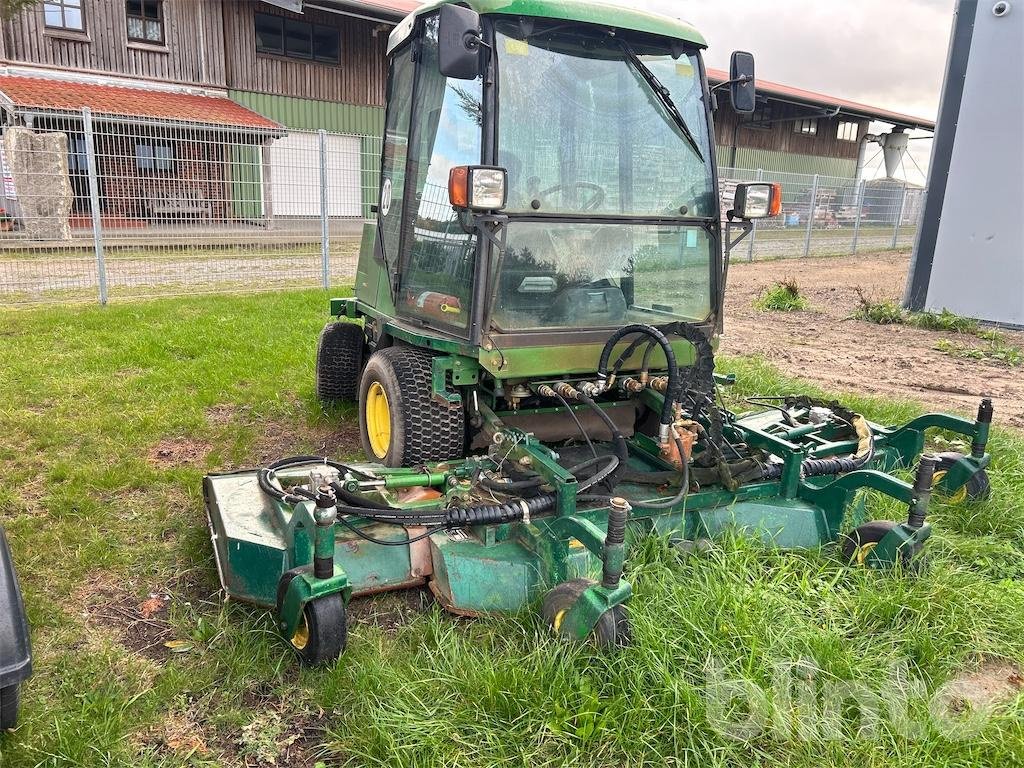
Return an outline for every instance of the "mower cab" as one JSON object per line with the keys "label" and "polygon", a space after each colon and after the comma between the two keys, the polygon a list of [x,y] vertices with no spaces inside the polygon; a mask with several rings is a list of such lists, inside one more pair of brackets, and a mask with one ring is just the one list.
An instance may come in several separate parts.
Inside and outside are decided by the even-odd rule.
{"label": "mower cab", "polygon": [[[984,404],[975,422],[934,414],[901,426],[875,425],[838,403],[792,397],[752,401],[753,413],[738,415],[722,407],[719,389],[734,382],[715,373],[714,351],[721,325],[730,250],[751,231],[752,220],[779,214],[782,190],[772,184],[740,184],[731,206],[723,211],[713,140],[714,93],[706,81],[701,34],[679,20],[581,0],[472,0],[428,4],[399,24],[389,40],[388,104],[376,220],[365,226],[353,299],[335,299],[317,350],[317,391],[322,400],[357,402],[365,464],[341,463],[322,457],[288,458],[260,470],[206,478],[205,491],[221,580],[228,594],[277,609],[281,630],[305,661],[332,660],[345,645],[345,606],[350,596],[426,584],[445,608],[463,614],[518,610],[536,600],[557,633],[613,646],[628,642],[626,548],[640,536],[661,535],[686,546],[739,530],[775,546],[815,548],[839,542],[846,558],[871,566],[911,564],[931,532],[924,516],[931,491],[984,493],[990,404]],[[753,58],[738,52],[728,84],[734,109],[752,111],[756,100]],[[930,427],[967,435],[973,446],[970,456],[921,457]],[[868,521],[861,491],[870,487],[906,504],[904,521]],[[887,473],[917,467],[913,485]]]}

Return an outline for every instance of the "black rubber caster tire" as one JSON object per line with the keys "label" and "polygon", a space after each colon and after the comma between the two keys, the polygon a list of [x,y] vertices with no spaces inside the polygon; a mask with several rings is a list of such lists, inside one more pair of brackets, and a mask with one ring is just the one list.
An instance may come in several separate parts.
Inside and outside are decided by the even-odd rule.
{"label": "black rubber caster tire", "polygon": [[[843,558],[848,564],[861,566],[865,565],[865,561],[873,546],[878,544],[890,532],[900,524],[894,521],[871,521],[860,526],[849,533],[840,537],[838,544]],[[924,562],[921,556],[922,545],[916,545],[909,551],[905,546],[901,551],[901,563],[904,568],[920,569]]]}
{"label": "black rubber caster tire", "polygon": [[361,326],[348,322],[336,322],[327,325],[320,334],[317,350],[316,363],[316,389],[318,398],[324,402],[355,402],[358,392],[358,386],[364,358],[365,335]]}
{"label": "black rubber caster tire", "polygon": [[[341,594],[334,594],[311,601],[305,606],[302,619],[294,635],[286,640],[292,649],[299,657],[302,663],[308,666],[317,666],[331,663],[341,656],[347,644],[347,610]],[[279,582],[277,593],[278,617],[290,582],[299,574],[312,569],[308,566],[285,572]]]}
{"label": "black rubber caster tire", "polygon": [[362,448],[369,459],[393,468],[417,466],[427,463],[463,458],[466,445],[466,419],[462,403],[451,404],[440,402],[433,396],[433,356],[424,350],[408,347],[390,347],[372,354],[362,375],[359,391],[359,417]]}
{"label": "black rubber caster tire", "polygon": [[[578,579],[559,584],[549,591],[543,600],[542,615],[547,624],[558,634],[565,614],[573,607],[581,595],[597,582],[587,579]],[[605,612],[600,618],[591,633],[590,638],[599,648],[612,649],[625,647],[631,644],[631,630],[626,607],[620,604]]]}
{"label": "black rubber caster tire", "polygon": [[11,730],[17,726],[20,700],[20,688],[18,683],[10,686],[0,689],[0,732]]}
{"label": "black rubber caster tire", "polygon": [[945,494],[943,489],[939,488],[939,484],[947,471],[958,461],[963,458],[962,454],[942,454],[939,458],[939,463],[936,469],[935,479],[932,486],[943,496],[948,503],[954,504],[968,502],[976,503],[986,501],[991,497],[991,484],[989,476],[986,470],[981,470],[972,476],[964,486],[953,494]]}

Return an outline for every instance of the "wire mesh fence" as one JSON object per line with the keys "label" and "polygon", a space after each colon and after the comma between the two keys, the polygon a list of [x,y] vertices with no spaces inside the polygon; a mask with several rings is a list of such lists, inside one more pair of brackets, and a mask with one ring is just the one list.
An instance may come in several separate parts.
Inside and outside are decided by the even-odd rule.
{"label": "wire mesh fence", "polygon": [[782,173],[768,173],[757,170],[720,168],[720,190],[724,211],[731,207],[736,184],[743,182],[760,181],[781,183],[783,191],[782,213],[776,218],[757,221],[753,233],[734,258],[783,258],[850,254],[912,247],[924,204],[924,189],[896,179],[857,180],[850,178]]}
{"label": "wire mesh fence", "polygon": [[[0,146],[0,303],[10,305],[50,301],[113,300],[133,297],[352,284],[363,227],[377,201],[381,146],[380,137],[293,130],[174,122],[144,122],[84,112],[78,113],[34,112],[23,127],[5,125]],[[733,258],[779,258],[910,247],[923,205],[923,189],[892,180],[869,181],[721,168],[722,207],[728,211],[737,182],[774,181],[784,185],[781,217],[761,222]],[[430,223],[451,219],[446,189],[433,185],[423,191],[417,224],[442,251],[462,252],[465,237]]]}

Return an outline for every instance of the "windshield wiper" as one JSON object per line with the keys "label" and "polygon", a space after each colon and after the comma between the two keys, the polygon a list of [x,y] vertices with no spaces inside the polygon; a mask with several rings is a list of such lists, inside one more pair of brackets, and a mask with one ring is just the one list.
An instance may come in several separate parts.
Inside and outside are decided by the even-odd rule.
{"label": "windshield wiper", "polygon": [[702,148],[687,124],[685,119],[672,98],[670,90],[664,86],[654,73],[639,57],[628,42],[620,38],[615,38],[629,60],[653,90],[678,126],[682,134],[702,163],[706,165],[706,161]]}

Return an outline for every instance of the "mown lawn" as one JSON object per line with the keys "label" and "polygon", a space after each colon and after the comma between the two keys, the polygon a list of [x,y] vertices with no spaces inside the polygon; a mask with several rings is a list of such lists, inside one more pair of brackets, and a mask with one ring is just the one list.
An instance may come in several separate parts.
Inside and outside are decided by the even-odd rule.
{"label": "mown lawn", "polygon": [[[18,563],[34,633],[36,675],[24,689],[24,725],[0,741],[0,766],[108,766],[253,765],[534,766],[960,766],[1024,764],[1024,699],[1011,697],[1024,681],[1008,679],[1011,698],[968,735],[958,735],[927,714],[927,700],[950,678],[994,657],[1024,665],[1024,436],[1001,429],[994,434],[994,497],[988,504],[935,507],[930,566],[920,575],[863,572],[845,567],[829,552],[796,554],[767,551],[740,540],[723,542],[709,555],[684,559],[659,540],[631,552],[633,646],[613,656],[555,641],[534,614],[469,621],[448,617],[420,595],[354,603],[349,650],[336,667],[301,671],[278,639],[267,616],[246,606],[220,603],[202,505],[201,479],[205,471],[249,465],[294,451],[356,454],[351,410],[324,413],[312,395],[313,344],[325,319],[326,297],[319,291],[250,297],[174,299],[97,308],[0,311],[0,515]],[[743,677],[765,690],[781,716],[767,729],[739,729],[749,713],[741,698],[726,696],[733,706],[714,706],[722,681]],[[760,360],[729,360],[719,366],[741,376],[740,394],[770,394],[793,387]],[[858,716],[851,699],[828,711],[828,694],[843,680],[894,700],[877,721]],[[853,399],[855,405],[880,422],[906,418],[918,410],[909,404]],[[797,690],[789,705],[769,687],[778,669],[786,669]],[[917,729],[894,717],[904,700]],[[903,515],[895,506],[877,503],[878,517]]]}

